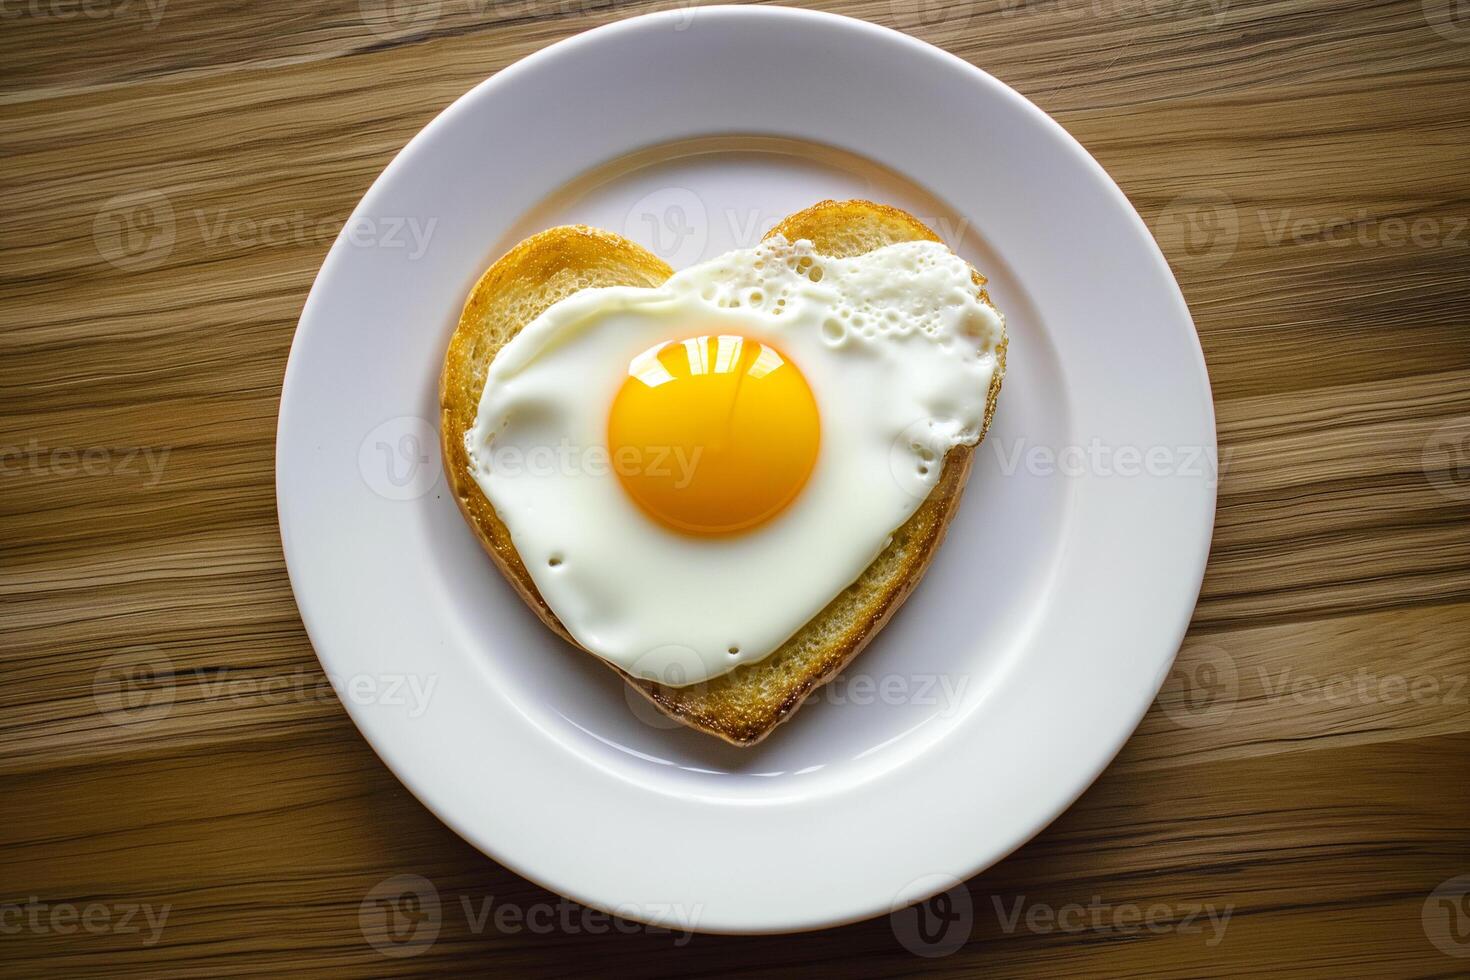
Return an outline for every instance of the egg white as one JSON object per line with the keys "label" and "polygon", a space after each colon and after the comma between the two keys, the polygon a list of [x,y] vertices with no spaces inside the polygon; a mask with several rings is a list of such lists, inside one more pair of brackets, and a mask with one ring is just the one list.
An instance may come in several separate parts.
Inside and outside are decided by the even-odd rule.
{"label": "egg white", "polygon": [[[776,238],[680,271],[658,288],[614,287],[583,290],[550,307],[500,350],[489,367],[476,421],[465,437],[474,477],[505,524],[542,597],[580,644],[636,677],[678,686],[701,682],[768,656],[860,575],[931,491],[949,448],[978,441],[1004,321],[976,296],[969,266],[938,242],[903,242],[844,260],[818,256],[809,243]],[[722,332],[770,342],[798,367],[812,389],[821,423],[819,455],[806,486],[789,507],[760,528],[727,537],[694,537],[668,529],[644,514],[624,491],[607,455],[608,412],[635,356],[662,342]],[[675,470],[698,463],[671,455],[663,463]]]}

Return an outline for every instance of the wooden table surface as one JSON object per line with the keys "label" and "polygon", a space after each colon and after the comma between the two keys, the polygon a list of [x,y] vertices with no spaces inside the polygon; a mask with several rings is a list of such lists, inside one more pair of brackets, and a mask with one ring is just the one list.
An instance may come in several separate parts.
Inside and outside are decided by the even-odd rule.
{"label": "wooden table surface", "polygon": [[[0,271],[0,654],[0,973],[7,975],[390,974],[471,970],[504,973],[782,974],[821,965],[872,977],[929,968],[953,974],[1452,976],[1470,965],[1470,611],[1470,9],[1463,0],[1002,0],[975,4],[866,0],[821,5],[911,32],[993,72],[1059,119],[1108,169],[1159,236],[1193,310],[1213,382],[1224,469],[1212,555],[1189,637],[1164,692],[1120,757],[1070,811],[1021,851],[928,911],[804,936],[749,938],[619,931],[481,857],[416,802],[377,759],[325,685],[288,587],[276,524],[272,452],[283,368],[302,301],[339,225],[390,157],[444,105],[488,74],[572,32],[666,5],[593,0],[270,0],[2,0],[0,12],[3,267]],[[437,936],[398,947],[363,901],[400,888],[396,875],[420,875],[442,907]]]}

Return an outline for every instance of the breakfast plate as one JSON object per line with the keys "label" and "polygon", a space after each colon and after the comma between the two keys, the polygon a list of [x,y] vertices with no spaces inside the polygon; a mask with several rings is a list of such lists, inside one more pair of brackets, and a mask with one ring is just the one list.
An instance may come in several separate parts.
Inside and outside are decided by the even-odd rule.
{"label": "breakfast plate", "polygon": [[[286,372],[277,440],[277,495],[285,557],[302,618],[324,668],[360,730],[400,780],[446,824],[510,869],[572,899],[631,919],[710,932],[783,932],[831,926],[888,912],[977,874],[1040,831],[1099,775],[1141,719],[1168,671],[1198,595],[1213,523],[1215,438],[1209,384],[1192,320],[1158,247],[1115,183],[1061,127],[1005,84],[935,47],[859,20],[778,7],[701,7],[638,17],[579,35],[517,62],[458,99],[411,141],[371,187],[327,256],[301,316]],[[465,298],[485,267],[524,237],[555,225],[582,223],[623,234],[678,269],[754,244],[779,219],[827,198],[879,200],[911,212],[986,276],[1011,338],[1003,395],[948,536],[920,587],[872,644],[794,717],[754,747],[729,745],[669,721],[603,666],[546,630],[501,578],[461,519],[438,455],[438,376]]]}

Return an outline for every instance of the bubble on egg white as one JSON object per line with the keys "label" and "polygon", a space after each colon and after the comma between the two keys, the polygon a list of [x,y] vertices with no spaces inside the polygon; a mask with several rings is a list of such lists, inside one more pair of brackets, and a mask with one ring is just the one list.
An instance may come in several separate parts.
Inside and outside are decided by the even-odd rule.
{"label": "bubble on egg white", "polygon": [[[867,264],[822,260],[810,241],[789,242],[777,235],[748,253],[734,253],[707,272],[697,291],[699,299],[723,310],[749,312],[775,322],[815,323],[822,346],[835,351],[874,350],[882,346],[916,341],[932,344],[947,357],[979,368],[990,362],[997,327],[985,309],[976,309],[968,278],[959,283],[953,258],[928,248],[891,252]],[[958,424],[936,418],[916,423],[919,437],[896,439],[892,471],[899,483],[916,496],[927,496],[942,470],[944,452],[966,434]],[[818,305],[818,316],[809,321],[813,303]]]}

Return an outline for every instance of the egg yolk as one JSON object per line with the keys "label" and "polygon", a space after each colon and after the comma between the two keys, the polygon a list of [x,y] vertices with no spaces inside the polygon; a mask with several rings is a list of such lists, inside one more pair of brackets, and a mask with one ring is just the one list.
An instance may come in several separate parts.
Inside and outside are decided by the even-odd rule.
{"label": "egg yolk", "polygon": [[634,358],[611,408],[608,430],[609,461],[625,489],[642,510],[662,524],[682,532],[703,535],[724,535],[751,529],[775,517],[798,495],[815,465],[819,442],[819,419],[813,394],[798,368],[768,344],[734,335],[706,335],[657,345]]}

